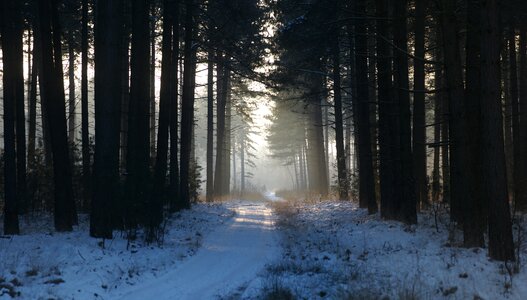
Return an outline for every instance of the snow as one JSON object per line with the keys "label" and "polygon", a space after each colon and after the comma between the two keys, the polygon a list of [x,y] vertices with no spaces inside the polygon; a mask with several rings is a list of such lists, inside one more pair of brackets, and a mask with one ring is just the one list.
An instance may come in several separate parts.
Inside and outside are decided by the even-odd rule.
{"label": "snow", "polygon": [[[51,216],[45,215],[34,215],[22,217],[22,236],[0,237],[0,299],[73,299],[261,299],[280,289],[289,291],[299,299],[465,299],[527,299],[527,272],[523,260],[518,274],[509,273],[514,265],[489,260],[485,249],[465,249],[459,247],[460,233],[450,226],[446,212],[435,214],[428,212],[419,215],[419,225],[407,226],[397,222],[382,220],[379,215],[368,215],[366,211],[349,202],[321,201],[309,203],[286,201],[271,192],[265,194],[266,201],[232,201],[219,204],[195,204],[192,209],[175,215],[167,221],[164,243],[160,245],[146,245],[138,240],[128,245],[126,239],[117,232],[113,240],[102,241],[88,237],[88,216],[81,215],[81,224],[71,233],[53,233]],[[522,258],[527,253],[522,245]],[[522,231],[522,240],[527,241]]]}
{"label": "snow", "polygon": [[116,231],[114,240],[106,240],[102,247],[102,240],[90,238],[88,234],[88,216],[80,215],[80,225],[71,233],[53,233],[52,218],[46,215],[22,217],[21,230],[24,235],[0,238],[0,299],[12,299],[7,292],[11,291],[15,295],[20,293],[18,299],[111,299],[121,291],[140,284],[143,285],[172,270],[182,262],[195,255],[203,241],[203,237],[224,224],[230,223],[234,213],[223,205],[196,204],[191,210],[182,212],[171,217],[167,223],[164,243],[160,246],[156,245],[144,245],[139,239],[127,246],[127,240]]}
{"label": "snow", "polygon": [[[329,201],[309,204],[299,203],[276,207],[280,215],[279,228],[282,234],[283,257],[268,268],[267,280],[271,279],[281,287],[289,290],[300,299],[379,299],[386,297],[396,299],[527,299],[527,272],[522,264],[519,274],[510,275],[509,271],[512,266],[489,260],[485,249],[465,249],[452,245],[460,240],[459,232],[450,229],[446,214],[435,215],[430,213],[419,214],[419,226],[407,226],[397,222],[382,220],[379,215],[368,215],[366,211],[349,202],[333,202]],[[524,258],[526,251],[522,249]]]}
{"label": "snow", "polygon": [[155,282],[147,282],[143,284],[134,286],[130,290],[120,293],[118,299],[213,299],[230,293],[234,290],[249,285],[259,272],[264,269],[267,262],[278,257],[279,250],[274,230],[274,226],[270,208],[263,203],[241,202],[237,202],[229,204],[237,212],[231,223],[219,227],[205,239],[198,253],[161,277],[155,279]]}

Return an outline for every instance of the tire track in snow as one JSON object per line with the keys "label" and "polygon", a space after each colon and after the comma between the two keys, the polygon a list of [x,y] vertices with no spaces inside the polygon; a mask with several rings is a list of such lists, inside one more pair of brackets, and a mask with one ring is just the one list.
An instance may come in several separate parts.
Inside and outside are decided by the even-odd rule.
{"label": "tire track in snow", "polygon": [[126,291],[121,290],[117,296],[120,299],[213,299],[227,294],[255,279],[259,272],[263,270],[266,264],[276,257],[279,252],[272,211],[264,202],[238,202],[231,205],[236,212],[236,215],[231,222],[219,227],[204,238],[202,245],[196,254],[174,269],[161,276],[132,287]]}

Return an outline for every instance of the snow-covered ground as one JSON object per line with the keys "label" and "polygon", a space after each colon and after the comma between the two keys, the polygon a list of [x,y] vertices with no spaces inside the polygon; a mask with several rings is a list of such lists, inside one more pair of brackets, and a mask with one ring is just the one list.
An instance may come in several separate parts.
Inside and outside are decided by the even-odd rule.
{"label": "snow-covered ground", "polygon": [[[99,299],[225,299],[342,299],[527,299],[527,269],[522,260],[519,274],[511,275],[514,266],[488,260],[486,249],[465,249],[457,247],[461,236],[449,226],[446,214],[419,214],[419,226],[406,226],[396,222],[381,220],[378,215],[371,216],[350,202],[328,202],[306,203],[285,201],[269,192],[266,201],[232,201],[214,205],[198,204],[191,209],[171,217],[167,223],[165,239],[163,245],[144,245],[139,240],[130,244],[117,232],[115,239],[105,241],[89,238],[87,216],[81,216],[81,224],[72,233],[54,233],[50,216],[30,216],[22,220],[22,236],[0,237],[0,299]],[[527,257],[524,247],[521,258]]]}
{"label": "snow-covered ground", "polygon": [[[466,249],[457,247],[460,237],[458,232],[450,230],[446,216],[437,218],[437,228],[434,214],[420,214],[418,226],[406,226],[396,222],[380,220],[379,215],[369,216],[366,211],[349,202],[322,202],[311,204],[293,203],[280,203],[275,206],[280,217],[278,222],[282,237],[283,257],[268,268],[268,273],[261,279],[267,282],[267,293],[291,293],[299,299],[527,299],[527,268],[522,262],[519,274],[511,275],[512,266],[489,260],[485,249]],[[527,255],[524,249],[522,254],[524,261]]]}
{"label": "snow-covered ground", "polygon": [[[139,286],[155,290],[158,279],[170,273],[176,276],[184,275],[172,272],[195,256],[208,236],[219,228],[232,227],[234,212],[224,205],[197,204],[190,210],[174,215],[166,225],[166,232],[163,244],[147,246],[139,241],[127,245],[126,239],[117,232],[114,240],[106,240],[103,248],[101,239],[93,239],[88,236],[88,223],[87,216],[81,216],[80,224],[72,233],[57,233],[53,231],[52,220],[49,216],[29,216],[22,219],[21,228],[23,235],[0,238],[0,299],[11,299],[11,295],[21,299],[115,299],[125,291],[130,291]],[[139,299],[154,299],[148,297]]]}

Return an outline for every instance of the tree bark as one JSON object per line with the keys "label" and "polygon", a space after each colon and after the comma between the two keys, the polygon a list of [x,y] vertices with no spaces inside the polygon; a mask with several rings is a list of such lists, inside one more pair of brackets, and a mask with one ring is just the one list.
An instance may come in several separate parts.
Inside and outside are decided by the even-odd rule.
{"label": "tree bark", "polygon": [[397,49],[394,50],[394,86],[396,90],[398,106],[398,116],[400,128],[398,158],[401,164],[399,168],[401,195],[397,210],[397,217],[399,220],[409,224],[414,224],[417,222],[415,189],[413,170],[411,124],[411,119],[409,89],[407,47],[407,0],[393,1],[394,27],[394,44]]}
{"label": "tree bark", "polygon": [[0,2],[0,23],[1,39],[3,58],[3,99],[4,113],[3,117],[4,121],[3,127],[4,131],[4,211],[4,234],[9,235],[20,234],[18,216],[17,181],[16,153],[15,152],[15,113],[17,103],[24,100],[23,56],[23,48],[22,44],[23,32],[21,10],[17,0],[13,0]]}
{"label": "tree bark", "polygon": [[148,201],[149,194],[150,174],[149,166],[150,162],[149,117],[150,89],[148,77],[149,76],[150,52],[149,17],[148,0],[134,0],[132,3],[132,36],[131,61],[130,102],[128,120],[127,172],[125,187],[125,198],[127,202],[126,225],[133,236],[135,227],[146,218],[143,212],[144,206]]}
{"label": "tree bark", "polygon": [[82,0],[82,17],[81,40],[81,98],[81,132],[82,154],[82,170],[83,192],[83,202],[87,202],[90,197],[91,165],[90,145],[89,136],[89,120],[88,97],[88,39],[88,9],[89,11],[88,0]]}
{"label": "tree bark", "polygon": [[69,85],[68,108],[68,137],[70,145],[74,146],[73,145],[75,142],[75,121],[76,117],[75,112],[75,98],[76,94],[75,77],[75,53],[73,37],[73,33],[70,31],[70,36],[68,42],[68,57],[69,61],[68,70]]}
{"label": "tree bark", "polygon": [[416,199],[418,208],[424,208],[429,205],[427,189],[427,162],[426,147],[425,106],[425,66],[424,62],[425,52],[425,19],[426,15],[425,10],[428,1],[415,1],[415,42],[414,55],[417,59],[413,60],[414,64],[413,123],[413,157]]}
{"label": "tree bark", "polygon": [[516,47],[516,38],[514,24],[511,24],[508,32],[509,78],[511,113],[513,152],[513,167],[512,171],[513,175],[513,190],[512,190],[515,207],[517,204],[517,198],[521,191],[521,185],[520,176],[522,171],[521,166],[520,137],[520,123],[519,102],[518,79],[518,70]]}
{"label": "tree bark", "polygon": [[[339,197],[340,200],[349,200],[349,185],[346,166],[346,159],[344,145],[343,113],[342,103],[341,86],[340,61],[340,55],[339,34],[338,29],[336,35],[334,38],[334,44],[332,45],[333,57],[333,82],[334,102],[335,124],[335,136],[337,160]],[[328,126],[326,122],[326,127]]]}
{"label": "tree bark", "polygon": [[[459,51],[459,45],[457,19],[455,14],[456,4],[456,0],[443,0],[442,5],[440,18],[443,41],[444,52],[446,89],[448,97],[448,110],[444,109],[444,113],[448,111],[448,125],[450,168],[449,176],[450,181],[444,176],[445,187],[450,187],[448,196],[450,200],[450,215],[453,220],[462,223],[461,209],[461,205],[467,195],[468,187],[465,164],[467,160],[466,155],[465,133],[466,133],[464,98],[464,92],[461,57]],[[446,150],[443,153],[444,163],[446,156]]]}
{"label": "tree bark", "polygon": [[179,82],[178,79],[179,45],[179,8],[180,0],[174,0],[173,9],[173,28],[172,51],[172,59],[171,76],[172,88],[170,100],[170,125],[169,123],[170,141],[169,188],[169,197],[170,201],[169,206],[171,211],[176,210],[176,200],[179,199],[180,185],[178,151],[178,86]]}
{"label": "tree bark", "polygon": [[[76,221],[76,215],[73,196],[71,166],[68,147],[64,89],[63,84],[62,57],[60,41],[60,27],[58,23],[58,19],[57,4],[55,0],[51,2],[43,0],[39,0],[40,33],[42,52],[42,70],[41,83],[44,93],[42,96],[43,104],[45,108],[45,118],[48,123],[53,163],[54,191],[55,196],[54,207],[54,215],[55,229],[58,231],[72,231],[72,226]],[[53,38],[51,33],[53,27]]]}
{"label": "tree bark", "polygon": [[[355,62],[356,92],[355,105],[357,118],[356,137],[358,139],[359,173],[359,203],[361,207],[368,208],[368,212],[372,214],[377,212],[377,207],[375,195],[375,182],[372,157],[370,119],[370,106],[369,91],[368,68],[367,25],[365,20],[358,20],[355,26],[355,43],[356,47],[355,54]],[[356,10],[359,15],[366,15],[366,1],[361,0],[356,3]]]}
{"label": "tree bark", "polygon": [[[172,30],[173,24],[172,17],[173,9],[171,0],[163,0],[163,21],[162,44],[161,80],[159,110],[157,148],[157,153],[155,157],[155,161],[153,198],[150,207],[150,218],[148,226],[151,230],[158,227],[162,219],[163,205],[166,195],[165,191],[169,139],[170,107],[171,93],[173,89],[172,85],[176,83],[171,81],[173,64],[172,61]],[[150,231],[151,239],[155,232]]]}
{"label": "tree bark", "polygon": [[379,147],[380,191],[381,197],[380,201],[381,211],[381,216],[386,219],[395,219],[396,215],[396,210],[395,203],[399,202],[399,194],[397,190],[397,180],[398,176],[395,172],[396,158],[395,159],[396,139],[395,141],[398,125],[395,121],[395,116],[394,112],[396,104],[391,92],[392,86],[392,73],[391,75],[392,64],[390,48],[389,44],[383,38],[389,37],[389,27],[385,20],[389,17],[387,0],[376,0],[377,34],[376,44],[378,83],[379,131]]}
{"label": "tree bark", "polygon": [[465,166],[463,176],[468,185],[466,186],[467,192],[464,198],[460,199],[463,224],[464,242],[465,247],[484,247],[484,233],[486,225],[484,208],[481,181],[477,174],[481,173],[480,166],[482,162],[480,156],[481,144],[480,135],[481,125],[480,114],[481,108],[480,104],[481,98],[481,71],[480,67],[481,43],[481,33],[480,12],[481,8],[478,0],[468,0],[466,9],[467,17],[466,52],[466,76],[465,109],[464,120],[466,124],[467,135],[463,142],[466,146]]}
{"label": "tree bark", "polygon": [[213,93],[214,85],[214,56],[213,52],[209,50],[208,57],[207,85],[207,137],[206,170],[206,201],[209,202],[213,201],[213,197],[214,193],[213,189],[214,185],[213,157],[213,153],[214,121],[213,122],[214,115],[213,111],[214,107],[214,91]]}
{"label": "tree bark", "polygon": [[482,146],[481,150],[482,166],[482,181],[484,200],[488,204],[489,240],[489,256],[493,259],[504,261],[515,259],[510,212],[508,198],[505,163],[501,108],[500,53],[501,38],[500,21],[500,0],[487,0],[481,2],[481,108],[481,136]]}
{"label": "tree bark", "polygon": [[95,147],[93,179],[94,183],[90,219],[90,237],[112,239],[113,212],[116,208],[114,204],[119,197],[119,152],[121,85],[114,82],[113,78],[119,78],[121,73],[121,59],[122,13],[122,0],[109,0],[97,4],[95,42]]}
{"label": "tree bark", "polygon": [[195,89],[193,77],[194,71],[196,64],[195,60],[196,50],[193,46],[194,28],[194,6],[195,4],[193,0],[185,0],[186,13],[185,20],[184,63],[183,86],[182,108],[181,125],[181,136],[180,175],[181,183],[180,188],[181,198],[179,199],[178,206],[179,209],[189,209],[191,196],[190,191],[191,167],[190,163],[192,147],[192,138],[194,118],[194,89]]}

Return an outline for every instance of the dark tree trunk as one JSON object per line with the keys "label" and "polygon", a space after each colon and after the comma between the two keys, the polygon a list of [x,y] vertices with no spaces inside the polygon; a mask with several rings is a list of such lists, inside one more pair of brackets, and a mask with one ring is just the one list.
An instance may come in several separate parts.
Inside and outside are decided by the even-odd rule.
{"label": "dark tree trunk", "polygon": [[82,17],[81,40],[81,120],[81,133],[82,155],[82,167],[83,195],[84,206],[90,197],[91,160],[89,134],[89,120],[88,97],[88,21],[89,23],[88,16],[88,0],[82,0]]}
{"label": "dark tree trunk", "polygon": [[169,126],[170,136],[170,142],[169,189],[170,209],[172,210],[176,209],[176,202],[179,198],[180,188],[179,166],[178,153],[178,83],[179,41],[179,0],[175,0],[173,7],[173,29],[172,52],[171,83],[175,83],[171,85],[172,88],[170,100],[170,122]]}
{"label": "dark tree trunk", "polygon": [[[173,24],[172,17],[173,9],[171,0],[163,0],[163,23],[162,46],[161,78],[158,127],[157,152],[155,160],[154,180],[153,185],[153,198],[150,206],[149,229],[157,228],[162,220],[162,215],[163,203],[166,195],[165,188],[167,168],[168,146],[169,139],[170,107],[171,93],[173,89],[172,85],[177,84],[171,81],[173,64],[172,61],[172,30]],[[154,233],[150,231],[150,236]]]}
{"label": "dark tree trunk", "polygon": [[125,198],[127,202],[127,208],[126,225],[132,235],[135,227],[146,217],[143,213],[144,205],[148,203],[149,193],[150,175],[149,164],[150,166],[149,115],[150,91],[148,76],[149,76],[150,50],[149,19],[148,0],[134,0],[132,3],[132,36],[131,59],[130,104],[129,108],[128,125],[127,168],[127,173],[125,185]]}
{"label": "dark tree trunk", "polygon": [[[23,213],[26,212],[28,199],[27,194],[27,180],[26,157],[26,130],[25,107],[23,85],[24,87],[23,78],[23,70],[22,73],[22,91],[20,96],[17,90],[17,96],[15,104],[15,118],[16,150],[16,161],[17,169],[16,173],[17,179],[16,178],[17,200],[19,212]],[[16,64],[18,69],[20,64],[19,60],[23,60],[23,58],[19,58],[20,53],[17,52]],[[16,46],[18,51],[19,47],[22,48],[22,44],[18,45],[18,39],[17,37]],[[23,22],[21,24],[16,26],[23,26]],[[16,30],[23,30],[23,27]],[[20,52],[23,53],[23,48]],[[19,90],[20,87],[16,86]],[[19,18],[16,15],[15,18]]]}
{"label": "dark tree trunk", "polygon": [[517,198],[521,190],[520,186],[521,164],[520,139],[520,130],[519,100],[518,81],[516,43],[514,24],[510,24],[511,27],[508,32],[509,78],[511,113],[512,132],[513,164],[512,174],[513,178],[513,198],[516,207],[517,205]]}
{"label": "dark tree trunk", "polygon": [[245,139],[246,135],[245,128],[242,127],[241,139],[240,144],[240,162],[241,170],[240,174],[241,180],[240,192],[240,196],[244,197],[243,196],[245,192],[245,175],[246,177],[245,170],[245,145],[246,141]]}
{"label": "dark tree trunk", "polygon": [[486,227],[482,201],[484,197],[481,193],[482,190],[480,178],[477,174],[481,173],[480,167],[481,161],[479,156],[481,148],[480,141],[480,103],[481,95],[480,44],[481,27],[480,20],[480,9],[479,0],[468,0],[467,5],[466,64],[466,84],[465,107],[466,112],[464,115],[467,133],[464,141],[468,155],[465,158],[464,176],[468,183],[467,192],[461,203],[461,211],[462,215],[465,247],[484,247],[484,241],[483,235]]}
{"label": "dark tree trunk", "polygon": [[[467,171],[464,167],[466,162],[466,146],[465,141],[466,125],[464,121],[465,108],[464,105],[464,92],[461,57],[459,50],[459,45],[457,19],[455,14],[456,4],[456,0],[442,0],[442,13],[440,17],[442,35],[443,35],[446,89],[448,97],[448,109],[443,110],[445,114],[448,110],[448,130],[450,155],[450,185],[447,181],[447,177],[444,176],[445,191],[448,183],[449,191],[451,218],[455,221],[462,222],[461,211],[461,205],[467,195],[468,188],[467,177],[464,173]],[[444,163],[446,158],[446,150],[443,154]]]}
{"label": "dark tree trunk", "polygon": [[[323,77],[319,75],[307,75],[311,78],[307,80],[311,83],[311,90],[309,93],[307,101],[308,118],[307,137],[308,142],[307,153],[307,162],[309,185],[309,191],[315,195],[319,195],[324,196],[328,194],[328,180],[324,147],[322,105],[322,99],[321,99],[323,84]],[[320,69],[320,65],[315,64],[313,69],[317,70]]]}
{"label": "dark tree trunk", "polygon": [[151,5],[150,22],[150,68],[149,72],[150,88],[150,129],[149,133],[150,141],[150,155],[152,162],[155,160],[156,150],[156,132],[155,128],[156,124],[156,106],[155,87],[156,79],[155,81],[156,63],[156,23],[157,19],[156,12],[156,5],[154,1],[149,4]]}
{"label": "dark tree trunk", "polygon": [[214,85],[214,61],[213,63],[214,56],[213,52],[209,50],[208,56],[207,91],[207,137],[206,170],[206,201],[209,202],[213,201],[213,197],[214,193],[213,189],[214,185],[213,160],[213,153],[214,121],[213,122],[214,115],[213,111],[214,107],[214,96],[213,91]]}
{"label": "dark tree trunk", "polygon": [[389,29],[388,24],[385,20],[389,17],[387,0],[376,0],[377,34],[376,45],[377,56],[378,90],[379,124],[379,147],[380,191],[381,197],[380,201],[381,211],[381,217],[388,219],[394,219],[396,216],[396,210],[395,203],[399,202],[399,194],[397,190],[397,179],[399,175],[395,173],[396,162],[395,155],[397,126],[394,113],[396,105],[391,93],[392,85],[392,76],[391,72],[392,66],[390,46],[382,37],[389,37]]}
{"label": "dark tree trunk", "polygon": [[222,189],[224,195],[230,195],[231,169],[231,153],[232,135],[231,131],[232,115],[231,87],[231,72],[230,67],[229,58],[227,58],[226,63],[224,82],[224,87],[225,87],[223,92],[226,98],[225,103],[226,103],[225,110],[225,137],[223,151],[224,156],[223,161],[223,172],[221,176],[222,180]]}
{"label": "dark tree trunk", "polygon": [[214,196],[224,196],[224,192],[221,178],[224,173],[223,169],[224,163],[224,151],[225,129],[225,120],[226,98],[225,92],[226,88],[224,84],[225,80],[225,67],[223,55],[218,53],[217,74],[217,103],[216,107],[217,111],[216,118],[217,118],[216,127],[216,159],[214,173]]}
{"label": "dark tree trunk", "polygon": [[481,91],[481,132],[482,183],[485,200],[488,204],[489,240],[489,254],[491,258],[503,261],[515,259],[511,220],[508,199],[503,137],[501,106],[500,55],[501,36],[500,25],[500,0],[488,0],[481,3]]}
{"label": "dark tree trunk", "polygon": [[[431,186],[432,188],[432,202],[437,204],[439,200],[441,189],[440,178],[441,180],[440,159],[441,149],[446,142],[441,140],[441,131],[443,123],[443,101],[444,103],[443,79],[444,75],[442,66],[435,66],[434,75],[434,85],[436,92],[434,98],[434,152],[433,159],[432,182]],[[435,41],[437,44],[436,48],[434,52],[434,57],[436,61],[442,61],[442,54],[441,47],[442,49],[441,39],[439,31],[439,23],[436,28],[436,33],[434,37]]]}
{"label": "dark tree trunk", "polygon": [[97,12],[95,39],[95,148],[93,177],[94,181],[90,220],[90,236],[100,238],[112,238],[112,221],[115,200],[119,198],[119,146],[120,124],[120,109],[121,85],[114,82],[113,78],[119,78],[121,73],[120,40],[122,33],[122,0],[110,0],[101,2],[96,6]]}
{"label": "dark tree trunk", "polygon": [[[359,203],[361,207],[367,208],[370,214],[377,212],[377,207],[375,195],[375,182],[373,170],[372,152],[371,145],[369,84],[368,77],[368,65],[367,30],[366,21],[360,19],[355,26],[355,43],[356,47],[355,54],[355,61],[356,92],[355,105],[357,118],[356,137],[358,139],[359,173]],[[357,1],[356,8],[357,13],[361,15],[366,15],[366,1]]]}
{"label": "dark tree trunk", "polygon": [[425,52],[425,19],[426,15],[425,10],[428,1],[415,1],[415,41],[414,56],[418,59],[414,59],[414,73],[413,124],[413,157],[415,185],[415,191],[418,208],[425,207],[429,205],[426,180],[427,176],[426,134],[425,119],[425,66],[424,62]]}
{"label": "dark tree trunk", "polygon": [[[44,93],[42,96],[43,104],[45,108],[45,119],[48,121],[53,163],[54,190],[55,196],[54,213],[55,229],[58,231],[71,231],[76,219],[76,215],[73,196],[71,166],[68,147],[64,89],[63,84],[62,59],[60,39],[60,29],[58,21],[57,3],[54,1],[50,2],[43,0],[39,0],[40,33],[42,52],[42,70],[41,83]],[[53,27],[53,38],[51,33]]]}
{"label": "dark tree trunk", "polygon": [[75,77],[75,54],[73,37],[73,33],[71,33],[68,42],[68,57],[69,61],[68,70],[69,85],[68,114],[68,136],[70,145],[74,146],[73,145],[75,142],[75,117],[76,119],[75,110],[75,98],[76,94]]}
{"label": "dark tree trunk", "polygon": [[183,83],[182,112],[181,121],[181,136],[180,175],[181,181],[180,190],[181,195],[177,207],[180,209],[189,209],[191,196],[190,191],[191,170],[190,166],[192,138],[194,118],[194,83],[193,76],[196,63],[195,58],[196,54],[196,50],[193,46],[194,26],[194,0],[186,0],[185,5],[186,9],[185,24],[184,66]]}
{"label": "dark tree trunk", "polygon": [[527,104],[527,24],[523,23],[520,26],[519,60],[519,114],[519,145],[520,153],[519,160],[515,163],[520,165],[517,186],[517,193],[515,198],[516,202],[516,209],[520,211],[527,211],[527,130]]}
{"label": "dark tree trunk", "polygon": [[349,186],[346,165],[346,159],[344,145],[343,113],[342,103],[341,86],[340,61],[340,57],[339,32],[337,31],[332,49],[333,53],[333,81],[334,101],[335,123],[335,135],[337,159],[339,199],[344,200],[349,200]]}
{"label": "dark tree trunk", "polygon": [[18,102],[24,102],[23,54],[23,27],[20,7],[17,0],[11,0],[0,3],[0,20],[1,42],[3,54],[3,103],[4,113],[3,117],[4,121],[3,127],[4,131],[4,175],[4,218],[4,234],[8,235],[19,234],[18,208],[17,197],[17,174],[15,144],[15,112]]}
{"label": "dark tree trunk", "polygon": [[400,181],[401,196],[397,211],[397,218],[402,221],[409,224],[413,224],[417,222],[416,207],[415,187],[413,171],[411,124],[410,99],[408,90],[409,86],[408,72],[407,43],[407,0],[393,1],[394,27],[394,44],[397,49],[394,50],[394,86],[396,90],[398,106],[398,115],[400,126],[399,158],[400,162]]}
{"label": "dark tree trunk", "polygon": [[35,166],[36,138],[36,126],[37,104],[37,93],[38,67],[40,63],[37,58],[40,56],[36,53],[40,51],[40,49],[36,33],[36,29],[33,38],[33,51],[31,71],[31,78],[29,94],[28,113],[29,122],[28,135],[28,148],[27,150],[28,154],[27,159],[28,163],[28,167],[30,171],[34,171]]}
{"label": "dark tree trunk", "polygon": [[121,65],[121,74],[120,78],[122,87],[121,106],[121,119],[120,142],[120,165],[121,171],[124,175],[126,172],[127,166],[126,162],[128,153],[127,154],[128,136],[128,119],[130,103],[130,74],[129,76],[130,68],[130,28],[131,30],[130,20],[128,16],[130,9],[130,2],[125,1],[123,8],[124,14],[123,27],[123,31],[121,49],[122,60]]}

